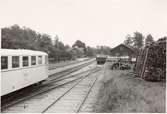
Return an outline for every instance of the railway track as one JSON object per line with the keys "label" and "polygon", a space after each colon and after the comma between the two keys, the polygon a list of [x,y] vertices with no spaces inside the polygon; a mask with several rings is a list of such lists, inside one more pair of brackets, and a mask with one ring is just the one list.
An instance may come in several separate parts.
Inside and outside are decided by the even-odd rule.
{"label": "railway track", "polygon": [[53,76],[53,78],[57,78],[57,79],[62,77],[70,73],[72,73],[79,70],[88,65],[93,63],[95,61],[89,61],[91,62],[84,63],[80,65],[69,68],[59,72],[49,75],[50,78],[48,79],[52,79]]}
{"label": "railway track", "polygon": [[91,86],[85,97],[79,106],[79,107],[76,112],[78,113],[82,110],[81,109],[89,95],[97,80],[97,77],[96,77]]}
{"label": "railway track", "polygon": [[[47,92],[59,87],[63,86],[76,81],[77,80],[81,79],[84,76],[77,76],[85,73],[92,71],[91,70],[87,70],[87,71],[82,72],[72,75],[66,76],[68,75],[64,75],[64,77],[62,77],[62,76],[56,79],[57,78],[48,81],[44,83],[44,84],[40,86],[40,88],[39,87],[39,86],[33,89],[37,91],[33,92],[32,91],[28,93],[32,93],[31,94],[22,98],[9,103],[10,104],[2,105],[1,110],[2,112],[6,109],[15,105],[16,104],[23,102],[26,100],[30,99],[41,94],[47,93]],[[55,83],[58,82],[59,82],[59,84]],[[43,89],[39,89],[41,88],[43,88]],[[86,65],[85,63],[84,66]],[[76,71],[75,69],[74,71]],[[37,90],[38,88],[38,92]]]}
{"label": "railway track", "polygon": [[[82,81],[93,73],[95,72],[90,72],[88,74],[84,76],[76,83],[72,86],[60,96],[54,101],[40,112],[43,113],[48,113],[48,110],[53,107],[56,103],[63,99],[63,97],[67,95],[69,93],[82,82]],[[89,94],[97,79],[97,76],[94,81],[93,79],[93,84],[91,84],[91,88],[90,86],[89,90],[80,104],[77,110],[75,111],[78,112],[79,112],[81,108],[86,100]],[[96,72],[98,71],[94,71]]]}
{"label": "railway track", "polygon": [[58,65],[50,66],[48,69],[48,70],[52,70],[58,68],[67,66],[76,64],[77,63],[81,63],[89,60],[91,59],[85,59],[87,60],[79,61],[75,61],[67,64],[56,66]]}
{"label": "railway track", "polygon": [[[69,75],[69,74],[73,74],[72,73],[77,71],[93,63],[95,61],[90,61],[90,62],[79,65],[65,70],[61,72],[60,72],[50,75],[48,79],[44,82],[43,82],[44,84],[36,86],[35,84],[35,86],[33,85],[26,88],[24,88],[18,91],[12,93],[8,95],[2,97],[1,100],[1,104],[3,108],[4,104],[5,104],[14,100],[20,97],[20,96],[24,96],[24,94],[29,92],[30,94],[35,88],[35,90],[39,88],[40,87],[47,86],[47,84],[57,82],[62,80],[68,78],[68,75],[70,79],[70,77],[76,77],[74,76],[76,75],[70,76]],[[7,102],[6,100],[4,101],[3,99],[7,99]]]}

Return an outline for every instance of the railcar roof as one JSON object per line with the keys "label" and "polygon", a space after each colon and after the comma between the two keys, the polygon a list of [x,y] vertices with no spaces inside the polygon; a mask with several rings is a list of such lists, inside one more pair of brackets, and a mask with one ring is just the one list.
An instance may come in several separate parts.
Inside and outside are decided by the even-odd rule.
{"label": "railcar roof", "polygon": [[47,53],[40,51],[29,50],[23,49],[0,49],[1,55],[47,55]]}
{"label": "railcar roof", "polygon": [[108,57],[105,55],[98,55],[95,57]]}

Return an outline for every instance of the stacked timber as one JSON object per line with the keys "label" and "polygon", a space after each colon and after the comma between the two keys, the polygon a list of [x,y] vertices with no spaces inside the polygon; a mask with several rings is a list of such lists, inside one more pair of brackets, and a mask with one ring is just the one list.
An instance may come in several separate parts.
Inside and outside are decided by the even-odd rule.
{"label": "stacked timber", "polygon": [[136,62],[134,70],[137,74],[137,76],[141,76],[143,66],[146,54],[146,49],[142,48],[141,48],[137,57],[137,64]]}
{"label": "stacked timber", "polygon": [[146,80],[151,81],[157,81],[164,80],[166,77],[166,39],[164,38],[165,39],[161,39],[156,42],[153,42],[145,47],[145,48],[140,50],[140,52],[138,56],[138,59],[136,65],[135,70],[138,76]]}

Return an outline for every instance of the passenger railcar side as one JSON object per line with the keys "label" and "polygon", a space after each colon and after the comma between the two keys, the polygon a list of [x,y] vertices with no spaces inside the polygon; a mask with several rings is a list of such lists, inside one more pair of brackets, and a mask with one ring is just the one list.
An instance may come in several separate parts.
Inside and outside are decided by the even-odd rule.
{"label": "passenger railcar side", "polygon": [[15,91],[31,85],[39,82],[44,80],[48,78],[48,56],[46,53],[38,51],[26,50],[21,50],[5,49],[1,49],[1,96],[8,94]]}

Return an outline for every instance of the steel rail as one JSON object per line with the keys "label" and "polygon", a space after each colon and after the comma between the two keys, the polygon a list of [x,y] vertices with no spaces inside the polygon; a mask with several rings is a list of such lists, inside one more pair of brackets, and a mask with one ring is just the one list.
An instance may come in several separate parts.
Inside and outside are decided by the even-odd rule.
{"label": "steel rail", "polygon": [[[43,81],[45,82],[42,82],[46,84],[38,85],[37,87],[30,89],[32,90],[33,89],[39,88],[42,87],[47,86],[48,83],[51,83],[49,84],[54,83],[59,81],[57,80],[61,81],[63,79],[68,79],[68,77],[70,78],[71,77],[75,77],[76,75],[80,75],[80,74],[85,72],[78,73],[74,75],[69,76],[66,75],[68,75],[85,67],[90,64],[92,63],[91,62],[87,63],[77,66],[80,68],[74,67],[76,68],[78,68],[73,70],[73,69],[68,70],[69,72],[62,73],[60,76],[59,74],[57,78],[57,76],[53,79],[48,81],[49,80]],[[17,94],[13,92],[15,95],[14,97],[13,94],[11,99],[10,100],[10,96],[4,99],[7,99],[7,101],[3,101],[4,102],[8,102],[14,99],[13,98],[17,99],[19,96],[24,95],[24,92],[17,93]],[[29,92],[28,88],[29,89],[28,87],[26,90],[27,93],[27,89]],[[57,75],[58,74],[56,73],[53,75]],[[30,87],[33,85],[29,86]],[[30,93],[31,92],[33,91],[30,91]],[[2,101],[0,102],[2,103]]]}
{"label": "steel rail", "polygon": [[[56,66],[50,66],[49,65],[48,70],[52,70],[57,68],[66,67],[64,66],[74,65],[80,63],[91,60],[91,59],[87,60],[81,61],[76,61],[72,63],[67,64],[58,66],[54,65]],[[94,61],[93,59],[92,61]],[[85,63],[83,63],[83,64],[84,64]]]}
{"label": "steel rail", "polygon": [[[1,112],[7,108],[8,108],[14,105],[25,101],[26,100],[30,99],[38,95],[43,94],[50,91],[54,89],[65,85],[73,82],[77,80],[78,80],[84,76],[80,76],[82,77],[79,77],[70,81],[65,82],[61,84],[53,86],[50,86],[50,88],[46,88],[46,90],[37,91],[37,92],[29,96],[25,97],[22,99],[20,99],[9,104],[5,105],[1,107]],[[96,69],[95,67],[94,69]]]}
{"label": "steel rail", "polygon": [[97,80],[97,76],[94,81],[93,82],[93,83],[90,88],[88,92],[83,100],[81,104],[77,110],[76,113],[79,113],[81,109],[89,95]]}
{"label": "steel rail", "polygon": [[59,72],[49,75],[49,77],[54,77],[52,76],[59,75],[54,78],[58,78],[68,74],[79,70],[88,65],[92,64],[94,61],[93,61],[86,63],[73,67]]}
{"label": "steel rail", "polygon": [[[92,73],[94,72],[92,71],[90,72],[86,75],[81,77],[84,77],[82,78],[75,84],[69,89],[65,92],[57,99],[53,102],[40,113],[44,113],[50,108],[57,102],[62,98],[76,86],[83,80],[87,77]],[[97,68],[96,66],[95,69]],[[96,70],[95,72],[97,72]],[[99,70],[98,69],[98,71],[99,71]]]}

